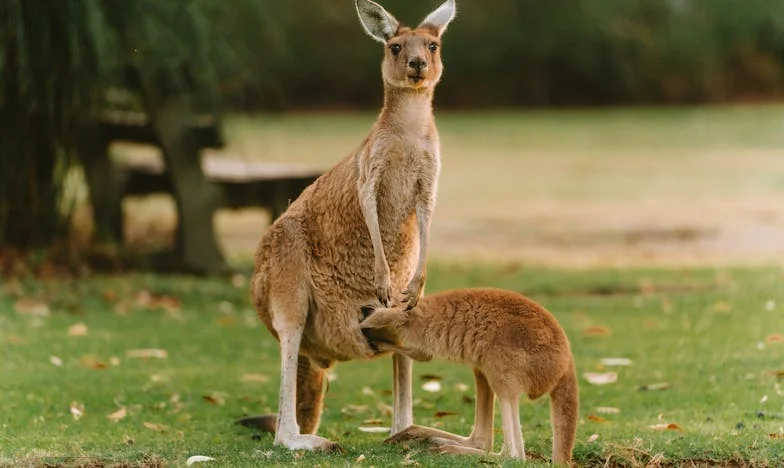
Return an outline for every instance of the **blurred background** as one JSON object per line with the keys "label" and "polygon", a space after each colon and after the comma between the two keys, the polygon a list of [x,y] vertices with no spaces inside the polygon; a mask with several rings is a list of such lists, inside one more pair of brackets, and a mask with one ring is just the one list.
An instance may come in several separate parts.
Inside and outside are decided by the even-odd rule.
{"label": "blurred background", "polygon": [[[673,264],[754,263],[784,261],[784,106],[778,103],[784,92],[784,0],[495,0],[458,0],[459,13],[444,37],[445,74],[436,92],[436,114],[442,142],[443,169],[431,244],[433,258],[501,261],[574,267]],[[0,7],[0,266],[6,274],[140,266],[216,273],[252,262],[254,246],[268,225],[312,179],[349,153],[363,140],[381,106],[382,92],[380,73],[381,47],[362,32],[351,0],[235,1],[201,0],[4,0]],[[387,0],[382,4],[405,24],[414,25],[440,3]]]}

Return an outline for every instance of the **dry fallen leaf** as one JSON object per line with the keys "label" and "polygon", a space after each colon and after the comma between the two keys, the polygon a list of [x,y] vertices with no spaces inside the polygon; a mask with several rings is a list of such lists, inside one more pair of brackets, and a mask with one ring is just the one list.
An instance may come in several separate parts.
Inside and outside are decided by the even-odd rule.
{"label": "dry fallen leaf", "polygon": [[784,335],[777,333],[769,335],[766,339],[767,344],[771,344],[784,343]]}
{"label": "dry fallen leaf", "polygon": [[154,423],[145,421],[143,424],[146,428],[159,432],[166,432],[168,429],[168,427],[162,424]]}
{"label": "dry fallen leaf", "polygon": [[455,384],[454,389],[459,392],[465,392],[469,390],[470,388],[467,384],[460,382]]}
{"label": "dry fallen leaf", "polygon": [[39,300],[22,298],[15,302],[14,307],[17,313],[37,317],[48,317],[50,314],[50,310],[47,304]]}
{"label": "dry fallen leaf", "polygon": [[361,462],[366,460],[366,456],[364,454],[360,454],[355,460],[355,462]]}
{"label": "dry fallen leaf", "polygon": [[152,309],[157,309],[174,310],[180,308],[180,299],[162,295],[158,295],[146,290],[142,290],[137,293],[134,298],[134,301],[137,307]]}
{"label": "dry fallen leaf", "polygon": [[422,389],[428,392],[432,393],[436,393],[441,391],[441,385],[439,381],[432,380],[426,382],[422,385]]}
{"label": "dry fallen leaf", "polygon": [[127,411],[126,407],[123,407],[118,410],[106,416],[108,420],[115,421],[119,421],[123,419],[127,416]]}
{"label": "dry fallen leaf", "polygon": [[85,324],[80,322],[72,325],[68,328],[68,336],[86,336],[88,333],[88,328]]}
{"label": "dry fallen leaf", "polygon": [[627,358],[613,357],[610,358],[603,358],[599,361],[603,366],[612,367],[626,366],[630,366],[633,362]]}
{"label": "dry fallen leaf", "polygon": [[435,374],[424,374],[420,376],[421,380],[429,381],[434,380],[438,381],[443,380],[443,377],[439,375]]}
{"label": "dry fallen leaf", "polygon": [[196,455],[189,457],[186,462],[186,466],[189,466],[195,463],[197,463],[209,461],[214,461],[215,459],[211,457],[199,455]]}
{"label": "dry fallen leaf", "polygon": [[679,425],[672,423],[662,423],[660,424],[650,425],[649,428],[656,430],[672,430],[683,431],[683,430]]}
{"label": "dry fallen leaf", "polygon": [[618,378],[618,374],[614,372],[609,372],[605,373],[585,373],[584,377],[588,383],[595,385],[604,385],[617,382]]}
{"label": "dry fallen leaf", "polygon": [[227,394],[220,392],[214,392],[213,394],[207,395],[202,396],[203,399],[208,402],[216,405],[221,406],[225,405],[226,399]]}
{"label": "dry fallen leaf", "polygon": [[590,414],[587,417],[588,420],[599,423],[605,423],[609,422],[607,419],[602,417]]}
{"label": "dry fallen leaf", "polygon": [[784,433],[770,433],[769,436],[770,439],[784,439]]}
{"label": "dry fallen leaf", "polygon": [[594,442],[599,439],[599,435],[594,433],[588,437],[587,442]]}
{"label": "dry fallen leaf", "polygon": [[84,367],[96,369],[105,369],[108,367],[106,363],[97,359],[95,356],[89,355],[85,355],[80,358],[80,362]]}
{"label": "dry fallen leaf", "polygon": [[78,402],[72,402],[70,406],[69,410],[71,414],[75,420],[78,420],[84,415],[85,411],[84,405]]}
{"label": "dry fallen leaf", "polygon": [[366,396],[370,396],[375,395],[375,391],[370,388],[371,387],[364,386],[362,389],[362,394]]}
{"label": "dry fallen leaf", "polygon": [[383,424],[383,420],[378,418],[372,418],[370,419],[366,419],[362,421],[362,424],[369,425],[378,425]]}
{"label": "dry fallen leaf", "polygon": [[389,433],[392,429],[388,427],[376,426],[361,426],[357,428],[359,431],[369,433]]}
{"label": "dry fallen leaf", "polygon": [[111,365],[115,367],[119,366],[121,362],[120,359],[115,356],[111,356],[109,361]]}
{"label": "dry fallen leaf", "polygon": [[441,418],[447,416],[449,416],[458,415],[459,413],[448,411],[439,411],[434,414],[434,416],[437,418]]}
{"label": "dry fallen leaf", "polygon": [[665,382],[657,382],[650,384],[644,385],[639,388],[640,391],[660,391],[665,390],[669,388],[669,383]]}
{"label": "dry fallen leaf", "polygon": [[596,407],[595,409],[597,413],[610,414],[616,414],[620,413],[620,409],[616,407]]}
{"label": "dry fallen leaf", "polygon": [[136,358],[154,358],[163,359],[168,358],[168,352],[163,349],[147,348],[149,349],[134,349],[126,351],[126,356]]}
{"label": "dry fallen leaf", "polygon": [[57,367],[61,367],[63,366],[63,362],[62,359],[56,356],[53,355],[49,357],[49,360],[51,364]]}
{"label": "dry fallen leaf", "polygon": [[605,336],[611,334],[611,330],[606,326],[602,326],[596,325],[598,326],[590,326],[584,329],[584,334],[587,336]]}
{"label": "dry fallen leaf", "polygon": [[253,374],[245,373],[241,378],[241,382],[252,383],[266,383],[269,381],[269,377],[265,375],[259,374]]}

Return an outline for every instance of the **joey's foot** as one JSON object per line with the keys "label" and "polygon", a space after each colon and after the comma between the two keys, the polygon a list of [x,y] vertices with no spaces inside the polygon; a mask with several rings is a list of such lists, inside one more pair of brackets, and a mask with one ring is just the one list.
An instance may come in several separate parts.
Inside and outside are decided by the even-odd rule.
{"label": "joey's foot", "polygon": [[412,425],[396,433],[384,440],[384,444],[397,444],[412,441],[429,441],[431,435],[422,426]]}
{"label": "joey's foot", "polygon": [[283,438],[276,438],[274,445],[283,446],[291,450],[310,450],[331,453],[339,453],[343,454],[347,452],[338,444],[320,436],[304,434],[293,435]]}
{"label": "joey's foot", "polygon": [[493,455],[485,451],[477,448],[470,447],[454,444],[447,443],[445,444],[436,446],[429,449],[431,453],[443,454],[480,455]]}
{"label": "joey's foot", "polygon": [[277,425],[277,419],[276,415],[262,415],[258,416],[249,416],[236,420],[235,423],[249,428],[269,433],[275,433]]}

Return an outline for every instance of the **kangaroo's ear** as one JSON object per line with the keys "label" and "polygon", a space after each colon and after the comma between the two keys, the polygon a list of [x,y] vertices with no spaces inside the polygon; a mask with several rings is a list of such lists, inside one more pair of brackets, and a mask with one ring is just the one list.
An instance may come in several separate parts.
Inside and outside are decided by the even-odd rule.
{"label": "kangaroo's ear", "polygon": [[419,27],[424,28],[432,28],[436,30],[439,37],[441,36],[446,29],[448,25],[456,15],[456,5],[455,0],[447,0],[440,6],[426,17],[422,22]]}
{"label": "kangaroo's ear", "polygon": [[360,323],[360,329],[373,329],[396,328],[402,327],[405,323],[407,319],[407,314],[402,308],[378,308]]}
{"label": "kangaroo's ear", "polygon": [[399,22],[381,6],[371,0],[356,0],[356,7],[360,22],[365,30],[371,37],[380,42],[386,43],[388,39],[395,35],[399,27]]}

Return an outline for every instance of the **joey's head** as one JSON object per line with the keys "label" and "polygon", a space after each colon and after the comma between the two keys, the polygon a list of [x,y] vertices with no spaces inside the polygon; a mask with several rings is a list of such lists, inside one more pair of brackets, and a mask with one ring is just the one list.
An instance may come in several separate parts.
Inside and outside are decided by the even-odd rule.
{"label": "joey's head", "polygon": [[415,28],[404,27],[381,6],[371,0],[356,0],[356,6],[360,21],[364,29],[371,37],[386,45],[382,67],[382,76],[386,85],[399,88],[431,88],[440,80],[443,69],[440,52],[442,35],[456,13],[455,0],[448,0],[430,14]]}
{"label": "joey's head", "polygon": [[394,307],[392,308],[363,308],[363,314],[364,318],[360,323],[360,327],[367,340],[375,345],[384,344],[399,345],[401,338],[401,332],[407,321],[407,316],[406,311],[401,308]]}

